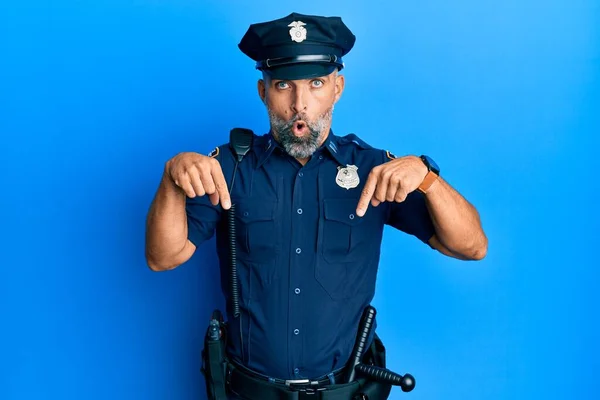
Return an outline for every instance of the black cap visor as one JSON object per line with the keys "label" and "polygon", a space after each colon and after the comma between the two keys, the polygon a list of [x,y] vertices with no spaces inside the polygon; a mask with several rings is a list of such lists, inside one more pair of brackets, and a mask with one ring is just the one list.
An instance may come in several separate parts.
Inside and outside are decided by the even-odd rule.
{"label": "black cap visor", "polygon": [[321,77],[326,76],[330,74],[340,67],[335,64],[322,64],[302,63],[300,64],[292,64],[270,68],[266,68],[260,69],[264,72],[272,79],[291,80],[297,80]]}
{"label": "black cap visor", "polygon": [[270,59],[258,62],[256,68],[265,72],[274,79],[296,80],[312,78],[324,76],[331,74],[336,68],[340,70],[344,67],[343,60],[335,55],[301,55],[293,57],[286,57]]}

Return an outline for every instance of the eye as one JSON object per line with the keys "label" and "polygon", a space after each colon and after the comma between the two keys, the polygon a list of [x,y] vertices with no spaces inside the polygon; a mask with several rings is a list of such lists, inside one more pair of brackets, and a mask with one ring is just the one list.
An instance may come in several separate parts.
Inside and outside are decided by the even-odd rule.
{"label": "eye", "polygon": [[323,86],[324,84],[323,80],[317,79],[311,82],[313,87],[319,88]]}
{"label": "eye", "polygon": [[276,87],[279,89],[285,89],[289,87],[288,83],[284,81],[280,81],[276,83]]}

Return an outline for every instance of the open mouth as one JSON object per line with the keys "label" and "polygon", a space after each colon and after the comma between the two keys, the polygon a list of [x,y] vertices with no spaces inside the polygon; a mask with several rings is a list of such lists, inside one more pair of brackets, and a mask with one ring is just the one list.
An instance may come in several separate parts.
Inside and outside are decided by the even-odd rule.
{"label": "open mouth", "polygon": [[300,120],[295,122],[292,129],[294,134],[297,136],[301,136],[305,134],[308,130],[308,126],[307,125],[304,121]]}

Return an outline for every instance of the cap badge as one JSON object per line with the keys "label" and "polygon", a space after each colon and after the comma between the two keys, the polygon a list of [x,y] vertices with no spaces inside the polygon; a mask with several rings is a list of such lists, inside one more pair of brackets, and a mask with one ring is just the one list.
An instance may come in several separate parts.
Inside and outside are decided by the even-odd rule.
{"label": "cap badge", "polygon": [[305,27],[306,23],[299,21],[294,21],[287,26],[291,28],[289,32],[290,35],[292,40],[299,43],[305,40],[306,39],[307,31]]}
{"label": "cap badge", "polygon": [[343,168],[338,166],[338,172],[336,178],[336,182],[339,186],[348,190],[349,189],[357,187],[360,181],[357,171],[359,167],[352,165],[348,165]]}

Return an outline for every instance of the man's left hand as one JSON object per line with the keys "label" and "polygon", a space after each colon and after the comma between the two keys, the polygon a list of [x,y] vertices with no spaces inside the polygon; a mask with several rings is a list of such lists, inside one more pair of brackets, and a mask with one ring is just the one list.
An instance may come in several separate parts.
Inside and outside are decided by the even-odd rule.
{"label": "man's left hand", "polygon": [[376,207],[381,203],[386,201],[391,202],[403,202],[409,194],[418,188],[427,174],[427,168],[421,159],[415,156],[405,156],[390,161],[373,168],[370,173],[363,189],[362,194],[359,200],[356,212],[359,217],[364,216],[370,202],[372,206]]}

